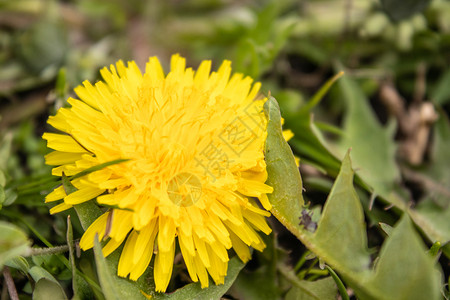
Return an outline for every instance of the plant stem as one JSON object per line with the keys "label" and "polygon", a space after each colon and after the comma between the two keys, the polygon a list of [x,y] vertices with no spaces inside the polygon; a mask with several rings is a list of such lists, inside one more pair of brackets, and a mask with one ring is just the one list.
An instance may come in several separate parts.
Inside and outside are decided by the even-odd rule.
{"label": "plant stem", "polygon": [[66,252],[70,249],[69,248],[67,245],[63,245],[61,246],[57,246],[49,248],[31,248],[30,254],[27,256],[31,256],[46,255],[57,254],[61,253]]}
{"label": "plant stem", "polygon": [[3,275],[5,279],[9,295],[12,300],[19,300],[18,294],[13,280],[8,266],[4,266],[3,273]]}

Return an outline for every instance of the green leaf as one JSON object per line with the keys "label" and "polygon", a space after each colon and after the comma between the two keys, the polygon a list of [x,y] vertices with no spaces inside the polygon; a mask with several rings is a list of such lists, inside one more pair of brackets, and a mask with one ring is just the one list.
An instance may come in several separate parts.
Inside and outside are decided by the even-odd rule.
{"label": "green leaf", "polygon": [[438,241],[443,245],[450,240],[450,188],[448,183],[450,182],[450,169],[447,164],[450,160],[450,153],[448,150],[450,147],[450,123],[443,111],[441,111],[439,119],[435,125],[434,138],[431,156],[432,163],[419,175],[425,184],[427,192],[423,199],[419,203],[414,210],[410,210],[410,216],[430,238],[432,242]]}
{"label": "green leaf", "polygon": [[40,278],[42,279],[38,280],[35,286],[32,299],[35,300],[62,299],[60,300],[67,299],[68,299],[63,289],[60,285],[59,283],[49,280],[45,278]]}
{"label": "green leaf", "polygon": [[[315,234],[307,233],[294,216],[299,216],[297,194],[272,193],[268,195],[271,203],[277,204],[280,200],[275,197],[282,197],[283,205],[274,205],[272,212],[274,216],[304,244],[307,248],[313,252],[323,261],[333,267],[349,286],[353,288],[361,299],[436,299],[439,289],[438,272],[434,270],[432,259],[425,253],[423,244],[414,231],[408,221],[407,225],[401,225],[407,221],[402,220],[394,230],[384,246],[376,269],[372,271],[366,244],[364,217],[361,205],[352,183],[353,172],[348,153],[342,164],[341,170],[334,184],[325,206]],[[269,160],[267,169],[269,174],[268,182],[277,182],[290,177],[294,177],[295,173],[280,172],[274,164]],[[269,138],[275,135],[271,131],[276,130],[280,131],[280,127],[268,126],[268,138],[265,145],[274,141]],[[419,283],[420,279],[425,281],[423,287]],[[385,287],[380,283],[390,281]],[[407,287],[417,293],[407,292]],[[414,298],[414,294],[421,297]],[[276,105],[271,107],[276,110]],[[409,283],[414,282],[414,287]]]}
{"label": "green leaf", "polygon": [[28,273],[30,266],[28,262],[24,257],[20,256],[18,256],[6,262],[5,265],[9,266],[9,267],[17,269],[23,272],[24,273]]}
{"label": "green leaf", "polygon": [[349,296],[345,287],[343,283],[333,269],[332,269],[328,266],[326,266],[327,269],[331,276],[335,282],[337,286],[342,299],[345,300],[349,300]]}
{"label": "green leaf", "polygon": [[387,236],[390,236],[392,232],[393,228],[389,225],[385,223],[381,223],[380,221],[379,225],[380,227]]}
{"label": "green leaf", "polygon": [[286,124],[295,134],[290,143],[296,151],[301,157],[309,160],[314,164],[320,166],[319,168],[331,175],[336,175],[339,169],[340,163],[334,154],[328,149],[320,131],[313,121],[313,117],[311,110],[317,105],[332,86],[336,80],[340,78],[344,73],[340,72],[327,81],[312,98],[310,101],[301,107],[299,111],[293,114],[286,115]]}
{"label": "green leaf", "polygon": [[211,284],[208,288],[202,289],[199,283],[195,283],[189,284],[183,287],[170,294],[165,295],[161,294],[155,295],[154,299],[169,299],[173,300],[196,299],[220,299],[226,293],[233,283],[241,270],[245,266],[246,265],[236,256],[229,261],[227,275],[225,281],[223,285],[219,285]]}
{"label": "green leaf", "polygon": [[391,18],[391,19],[395,21],[399,21],[410,17],[413,15],[422,11],[428,6],[431,0],[404,0],[400,1],[396,0],[381,0],[381,5],[382,3],[383,8],[386,12]]}
{"label": "green leaf", "polygon": [[94,295],[88,284],[77,272],[75,261],[72,225],[70,219],[70,214],[67,219],[67,232],[66,237],[69,248],[69,259],[71,267],[72,275],[72,288],[74,293],[73,300],[82,299],[90,299],[94,298]]}
{"label": "green leaf", "polygon": [[[345,133],[339,143],[340,149],[343,152],[352,147],[351,155],[353,163],[355,169],[358,169],[358,175],[375,190],[375,193],[384,197],[388,198],[394,188],[394,184],[399,180],[400,176],[399,170],[396,164],[395,159],[396,146],[393,139],[394,130],[394,126],[389,126],[385,128],[379,123],[374,113],[369,106],[368,101],[363,92],[349,76],[345,76],[337,83],[346,102],[347,111],[344,118],[343,130]],[[339,65],[337,69],[343,69]]]}
{"label": "green leaf", "polygon": [[414,222],[419,225],[421,229],[429,236],[433,238],[432,242],[438,241],[444,244],[450,241],[450,205],[447,204],[447,206],[443,208],[430,198],[424,199],[416,206],[415,210],[410,210],[410,215]]}
{"label": "green leaf", "polygon": [[76,211],[82,226],[85,231],[86,231],[89,226],[99,217],[103,214],[100,208],[92,201],[88,201],[74,206],[75,210]]}
{"label": "green leaf", "polygon": [[285,299],[288,300],[332,300],[336,299],[337,289],[333,279],[330,277],[313,281],[300,280],[295,276],[291,278],[296,280],[293,286],[286,295]]}
{"label": "green leaf", "polygon": [[[76,212],[80,220],[80,223],[85,231],[98,217],[102,215],[101,209],[92,201],[88,201],[74,206]],[[67,195],[76,191],[77,189],[71,182],[69,178],[63,173],[61,178],[64,189]]]}
{"label": "green leaf", "polygon": [[[266,102],[264,106],[264,110],[268,121],[268,134],[265,146],[265,158],[267,166],[267,170],[270,175],[266,183],[273,187],[274,191],[270,196],[271,203],[273,207],[271,212],[278,218],[286,218],[286,222],[293,224],[298,224],[304,202],[302,192],[302,182],[292,151],[282,135],[281,122],[281,118],[278,104],[274,98],[270,97]],[[286,212],[282,217],[278,212]]]}
{"label": "green leaf", "polygon": [[0,209],[2,209],[3,204],[6,198],[6,193],[5,195],[4,187],[0,185]]}
{"label": "green leaf", "polygon": [[450,69],[448,69],[440,78],[436,87],[432,90],[431,94],[431,98],[434,102],[438,104],[443,105],[449,102],[450,100]]}
{"label": "green leaf", "polygon": [[45,269],[39,266],[38,266],[34,265],[36,266],[31,267],[28,272],[35,282],[37,282],[43,279],[54,283],[58,285],[59,285],[59,282],[55,279],[53,275],[51,274]]}
{"label": "green leaf", "polygon": [[94,242],[94,251],[97,268],[97,271],[102,290],[106,299],[146,299],[142,292],[142,291],[148,293],[148,283],[146,287],[143,283],[146,278],[146,273],[140,277],[140,281],[135,282],[125,278],[117,277],[117,267],[119,256],[118,250],[106,258],[103,255],[100,243],[97,237]]}
{"label": "green leaf", "polygon": [[14,225],[6,222],[0,221],[0,270],[4,263],[9,260],[16,257],[29,253],[30,249],[30,242],[27,236],[21,229]]}
{"label": "green leaf", "polygon": [[[275,300],[280,299],[281,295],[283,294],[283,290],[279,287],[277,278],[270,269],[268,265],[264,265],[257,270],[253,272],[242,271],[237,278],[232,287],[233,295],[234,296],[239,299],[254,299]],[[275,256],[274,259],[274,263],[277,263]]]}
{"label": "green leaf", "polygon": [[[441,299],[440,294],[440,273],[435,269],[433,259],[426,253],[426,249],[423,243],[413,228],[410,220],[407,214],[404,214],[381,249],[379,260],[375,269],[375,274],[367,283],[371,290],[378,291],[378,296],[373,299],[406,299],[410,300],[417,299]],[[359,297],[363,298],[364,293]]]}
{"label": "green leaf", "polygon": [[6,185],[6,177],[4,172],[0,169],[0,186],[3,187]]}
{"label": "green leaf", "polygon": [[105,257],[103,255],[101,246],[98,240],[98,236],[96,235],[94,243],[94,251],[97,268],[98,275],[103,292],[106,299],[125,299],[120,290],[118,290],[113,278],[116,275],[111,275],[107,265]]}
{"label": "green leaf", "polygon": [[354,272],[362,271],[368,267],[370,261],[367,248],[367,241],[365,229],[364,214],[362,206],[356,192],[353,187],[353,179],[354,173],[351,166],[349,151],[343,160],[341,170],[332,188],[324,207],[321,218],[318,224],[318,228],[315,234],[315,243],[320,247],[326,249],[338,249],[345,245],[347,251],[334,251],[332,258]]}

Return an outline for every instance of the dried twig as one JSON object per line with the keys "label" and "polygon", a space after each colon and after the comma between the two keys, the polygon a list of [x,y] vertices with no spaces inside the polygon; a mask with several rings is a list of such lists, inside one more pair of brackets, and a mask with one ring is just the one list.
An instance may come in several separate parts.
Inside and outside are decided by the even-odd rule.
{"label": "dried twig", "polygon": [[4,266],[3,273],[4,278],[6,283],[9,295],[12,300],[19,300],[18,294],[13,280],[8,266]]}
{"label": "dried twig", "polygon": [[425,67],[422,63],[418,69],[418,74],[416,82],[416,90],[413,103],[409,108],[405,107],[405,101],[400,95],[391,82],[385,82],[381,84],[380,93],[380,98],[387,108],[391,115],[395,116],[398,121],[401,142],[399,151],[402,157],[409,163],[413,165],[417,165],[422,163],[429,139],[432,124],[436,121],[438,116],[433,105],[429,102],[424,102],[423,99],[425,92]]}

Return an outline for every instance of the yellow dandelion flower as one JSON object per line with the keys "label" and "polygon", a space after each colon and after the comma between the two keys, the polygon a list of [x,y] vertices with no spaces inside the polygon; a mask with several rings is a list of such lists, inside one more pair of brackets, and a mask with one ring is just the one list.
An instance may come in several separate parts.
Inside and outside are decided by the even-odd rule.
{"label": "yellow dandelion flower", "polygon": [[[260,84],[241,74],[231,74],[231,62],[224,61],[217,72],[211,72],[211,61],[203,61],[196,71],[186,67],[184,58],[174,54],[171,59],[171,70],[166,76],[157,58],[150,57],[144,75],[133,61],[126,66],[120,60],[116,65],[100,70],[103,80],[93,85],[87,81],[75,89],[79,99],[68,98],[71,108],[60,108],[56,115],[49,118],[48,123],[64,133],[45,133],[43,137],[54,151],[46,156],[46,164],[57,166],[51,171],[54,176],[67,175],[77,190],[67,196],[63,187],[57,188],[46,197],[46,202],[64,200],[50,210],[56,213],[93,199],[100,205],[110,208],[91,224],[82,237],[79,245],[83,250],[92,249],[95,235],[107,242],[102,251],[106,257],[124,243],[118,266],[118,275],[135,281],[141,276],[154,256],[154,278],[157,291],[165,292],[171,277],[177,241],[188,272],[194,282],[200,281],[202,287],[208,287],[209,275],[217,285],[224,283],[229,259],[228,249],[232,248],[244,262],[250,259],[249,246],[261,251],[266,247],[257,231],[269,234],[271,230],[265,220],[271,207],[266,194],[272,192],[272,187],[265,184],[267,175],[263,149],[266,137],[266,121],[262,108],[266,99],[257,99]],[[119,159],[128,160],[72,179],[71,176],[89,168]],[[258,206],[256,199],[262,204],[263,210]]]}

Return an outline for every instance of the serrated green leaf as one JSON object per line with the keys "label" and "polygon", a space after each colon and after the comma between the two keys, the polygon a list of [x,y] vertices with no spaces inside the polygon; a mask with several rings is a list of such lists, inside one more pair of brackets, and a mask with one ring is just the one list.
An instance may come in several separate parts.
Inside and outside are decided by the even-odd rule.
{"label": "serrated green leaf", "polygon": [[225,277],[225,281],[223,285],[219,285],[211,284],[208,288],[202,289],[199,283],[195,283],[189,284],[183,287],[170,294],[159,294],[155,295],[154,299],[164,299],[179,300],[190,299],[195,300],[212,299],[220,299],[226,293],[233,283],[241,270],[245,265],[238,257],[234,257],[229,261],[228,266],[227,276]]}
{"label": "serrated green leaf", "polygon": [[20,256],[26,254],[30,251],[30,242],[26,234],[19,228],[12,224],[6,222],[0,221],[0,233],[1,231],[0,240],[0,270],[4,263],[12,258]]}
{"label": "serrated green leaf", "polygon": [[[271,98],[266,103],[264,108],[268,119],[268,135],[266,141],[266,159],[268,175],[267,184],[274,186],[274,192],[268,195],[269,199],[273,206],[271,213],[312,251],[339,271],[349,275],[368,267],[369,259],[366,248],[366,238],[364,232],[364,218],[361,205],[352,185],[353,174],[349,157],[347,156],[337,180],[334,185],[330,196],[325,209],[317,231],[314,235],[300,226],[300,219],[303,201],[301,193],[301,179],[290,149],[282,137],[279,109],[275,99]],[[351,243],[345,247],[341,246],[346,243]],[[336,233],[336,238],[331,235]]]}
{"label": "serrated green leaf", "polygon": [[[423,245],[409,224],[407,230],[403,228],[395,233],[395,229],[384,248],[392,250],[384,250],[381,255],[384,260],[390,262],[381,264],[392,274],[401,274],[401,276],[393,276],[388,289],[382,289],[378,283],[385,279],[379,269],[375,271],[370,268],[366,242],[366,236],[364,230],[364,217],[358,197],[354,190],[352,181],[353,175],[349,155],[347,155],[343,162],[340,172],[327,201],[317,230],[315,234],[311,234],[298,224],[298,219],[292,216],[301,212],[296,212],[298,200],[295,193],[281,196],[286,203],[281,206],[274,206],[272,214],[310,250],[316,254],[321,260],[330,265],[337,271],[347,284],[353,288],[361,299],[404,299],[412,294],[404,289],[412,281],[416,282],[415,289],[423,289],[416,281],[418,277],[422,272],[428,276],[425,286],[429,291],[417,290],[418,295],[423,296],[422,292],[431,298],[426,297],[420,299],[434,299],[435,293],[438,288],[437,273],[433,268],[433,263],[425,252]],[[268,161],[268,182],[276,182],[293,174],[277,171],[277,165],[270,167],[271,162]],[[404,269],[403,261],[400,257],[407,247],[409,254],[405,257],[410,268],[414,268],[415,264],[411,258],[418,259],[417,269],[413,272],[409,269],[410,275],[401,270]],[[268,126],[268,138],[265,144],[274,142],[269,138],[275,135],[269,131],[276,130],[281,131],[280,127]],[[268,195],[271,203],[278,203],[277,192]],[[391,245],[400,245],[405,244],[405,249],[396,249],[396,259],[392,259],[395,247]],[[391,297],[392,293],[399,297]],[[276,148],[275,144],[270,145]],[[427,258],[423,258],[424,254]]]}
{"label": "serrated green leaf", "polygon": [[[333,255],[333,259],[355,272],[361,272],[367,269],[370,261],[367,248],[367,241],[365,229],[364,214],[362,206],[356,192],[353,187],[353,179],[354,173],[351,166],[349,151],[343,160],[341,170],[332,188],[324,207],[321,218],[318,224],[318,228],[314,235],[316,245],[325,249],[335,249]],[[347,245],[344,251],[339,250],[343,245]]]}
{"label": "serrated green leaf", "polygon": [[49,280],[45,278],[40,278],[42,279],[38,280],[35,286],[32,299],[35,300],[62,299],[60,300],[68,299],[63,289],[60,285],[59,283]]}
{"label": "serrated green leaf", "polygon": [[[400,179],[400,173],[395,161],[396,146],[393,139],[394,129],[393,125],[385,128],[379,123],[369,105],[366,97],[360,88],[349,76],[345,76],[339,80],[338,85],[346,102],[347,111],[344,118],[343,130],[345,133],[339,143],[342,152],[347,151],[347,149],[352,148],[351,156],[354,168],[358,170],[358,175],[375,190],[375,193],[387,198],[394,189],[394,184]],[[343,68],[339,65],[338,70]]]}
{"label": "serrated green leaf", "polygon": [[[375,271],[373,278],[367,282],[367,286],[372,290],[378,292],[378,296],[372,299],[400,299],[411,300],[415,299],[419,300],[424,299],[440,299],[440,277],[439,273],[434,267],[434,261],[426,252],[425,246],[413,228],[409,217],[405,214],[393,229],[392,233],[383,245]],[[363,298],[364,293],[359,297]]]}

